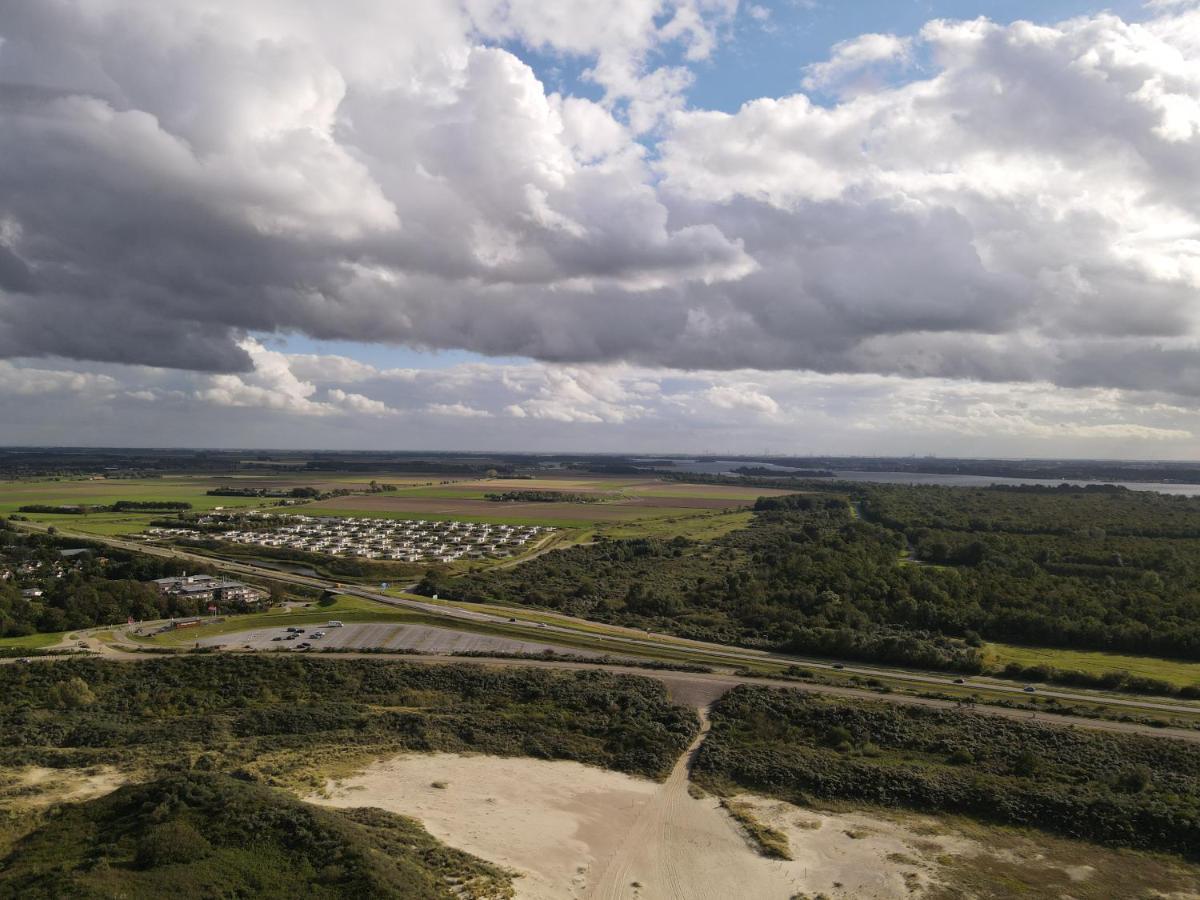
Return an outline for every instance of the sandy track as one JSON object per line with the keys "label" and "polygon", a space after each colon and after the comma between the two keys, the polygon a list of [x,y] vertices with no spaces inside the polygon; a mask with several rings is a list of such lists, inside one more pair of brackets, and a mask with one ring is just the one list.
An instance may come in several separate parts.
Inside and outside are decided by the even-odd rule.
{"label": "sandy track", "polygon": [[448,754],[408,755],[374,763],[357,776],[328,784],[325,796],[308,797],[309,802],[340,807],[375,806],[417,818],[441,841],[518,872],[515,884],[517,900],[785,900],[799,893],[881,900],[902,900],[935,880],[943,855],[979,853],[979,843],[960,835],[930,836],[929,832],[861,813],[819,813],[771,799],[742,794],[736,799],[753,806],[761,819],[789,834],[794,862],[761,858],[714,797],[694,798],[688,794],[687,768],[701,734],[662,785],[572,762]]}
{"label": "sandy track", "polygon": [[[701,711],[701,729],[666,781],[639,813],[637,820],[613,855],[608,859],[587,896],[596,900],[612,900],[632,896],[694,900],[716,900],[737,895],[738,887],[747,887],[741,877],[735,875],[735,884],[728,884],[722,873],[728,875],[729,856],[743,857],[746,847],[730,819],[709,815],[687,791],[690,764],[707,735],[710,723],[705,711]],[[763,896],[757,893],[747,893],[742,896]]]}

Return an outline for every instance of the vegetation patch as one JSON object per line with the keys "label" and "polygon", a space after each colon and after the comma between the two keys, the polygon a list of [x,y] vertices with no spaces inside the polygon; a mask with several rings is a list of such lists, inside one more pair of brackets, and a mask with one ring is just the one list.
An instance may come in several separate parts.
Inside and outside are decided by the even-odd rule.
{"label": "vegetation patch", "polygon": [[833,698],[796,691],[742,686],[728,693],[711,709],[712,730],[698,753],[693,772],[702,783],[733,784],[796,802],[840,799],[943,813],[959,813],[995,823],[1033,827],[1106,844],[1170,852],[1195,860],[1200,854],[1200,746],[1144,735],[1095,732],[950,710]]}
{"label": "vegetation patch", "polygon": [[609,495],[548,490],[512,490],[503,492],[490,492],[483,495],[484,499],[493,502],[582,503],[595,503],[620,498],[621,494],[609,494]]}
{"label": "vegetation patch", "polygon": [[135,665],[80,657],[37,665],[0,667],[0,767],[76,768],[102,764],[166,771],[189,767],[207,771],[236,771],[263,782],[320,788],[328,765],[410,751],[477,752],[573,760],[652,778],[666,775],[698,726],[694,712],[671,703],[662,684],[648,679],[590,671],[561,673],[538,669],[492,669],[469,665],[425,666],[392,661],[297,655],[197,655],[157,657]]}
{"label": "vegetation patch", "polygon": [[750,805],[728,798],[722,798],[720,803],[722,807],[740,826],[761,855],[768,858],[787,860],[793,859],[787,835],[780,831],[759,821]]}
{"label": "vegetation patch", "polygon": [[417,588],[418,593],[478,602],[494,601],[547,607],[589,619],[677,634],[689,638],[790,652],[865,659],[974,672],[982,667],[980,650],[963,640],[917,628],[919,604],[912,593],[924,575],[897,565],[896,554],[903,537],[854,519],[844,497],[795,495],[760,499],[752,525],[711,540],[640,538],[612,540],[550,552],[513,568],[456,577],[431,571]]}
{"label": "vegetation patch", "polygon": [[0,898],[22,898],[77,896],[134,898],[244,896],[338,898],[375,897],[485,900],[512,896],[511,874],[439,842],[413,820],[376,809],[331,810],[302,803],[279,791],[216,774],[191,772],[123,788],[97,800],[67,806],[19,843],[0,865]]}

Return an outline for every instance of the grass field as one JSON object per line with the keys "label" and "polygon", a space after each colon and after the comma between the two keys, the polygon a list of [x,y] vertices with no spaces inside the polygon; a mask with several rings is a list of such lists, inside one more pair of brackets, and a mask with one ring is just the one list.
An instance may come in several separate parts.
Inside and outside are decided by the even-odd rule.
{"label": "grass field", "polygon": [[[209,496],[206,491],[221,487],[285,489],[298,486],[365,491],[372,480],[397,485],[397,491],[343,496],[292,508],[299,513],[404,519],[465,520],[497,524],[544,525],[622,537],[686,535],[697,538],[715,537],[743,524],[748,518],[739,512],[761,495],[786,492],[750,490],[734,486],[681,484],[644,476],[622,477],[570,475],[520,479],[448,479],[425,475],[368,474],[303,476],[297,474],[241,475],[231,476],[168,476],[160,478],[104,480],[72,479],[13,481],[0,484],[0,515],[14,514],[24,505],[108,505],[120,500],[188,502],[195,511],[273,506],[272,498]],[[26,514],[31,520],[85,534],[104,536],[134,534],[144,531],[152,520],[171,515],[163,512],[127,512],[80,515]],[[484,494],[519,490],[552,490],[603,495],[603,501],[592,503],[501,503],[484,499]]]}
{"label": "grass field", "polygon": [[69,632],[59,632],[57,633],[40,633],[18,637],[0,638],[0,649],[8,648],[27,649],[40,649],[51,646],[62,640]]}
{"label": "grass field", "polygon": [[1200,663],[1096,652],[1035,648],[989,643],[986,648],[986,659],[989,665],[1000,668],[1013,661],[1024,666],[1047,665],[1058,669],[1100,674],[1116,671],[1166,681],[1181,687],[1200,684]]}
{"label": "grass field", "polygon": [[207,623],[195,628],[150,635],[127,635],[130,640],[149,646],[174,647],[186,647],[194,644],[199,637],[207,638],[265,627],[314,624],[335,619],[357,622],[407,622],[413,620],[414,614],[377,603],[340,594],[334,604],[319,607],[316,603],[303,607],[273,609],[265,612],[220,617],[223,621]]}
{"label": "grass field", "polygon": [[[12,481],[0,483],[0,515],[14,514],[24,505],[107,505],[123,500],[150,502],[188,502],[197,512],[217,508],[251,508],[274,502],[264,498],[208,496],[206,491],[229,483],[209,477],[180,477],[104,480],[93,481],[82,479]],[[172,515],[166,512],[123,512],[119,513],[92,513],[85,515],[34,513],[24,514],[31,520],[88,534],[105,535],[133,534],[143,531],[154,519]]]}
{"label": "grass field", "polygon": [[[461,481],[446,485],[426,486],[380,495],[341,497],[306,505],[305,511],[345,515],[435,519],[462,519],[503,524],[544,524],[564,528],[592,528],[614,537],[685,534],[698,537],[715,536],[743,523],[746,519],[717,523],[714,517],[743,510],[760,495],[775,495],[787,492],[702,484],[690,485],[650,478],[569,477],[522,480],[505,479]],[[552,490],[603,497],[599,502],[496,502],[483,499],[487,493],[524,490]]]}

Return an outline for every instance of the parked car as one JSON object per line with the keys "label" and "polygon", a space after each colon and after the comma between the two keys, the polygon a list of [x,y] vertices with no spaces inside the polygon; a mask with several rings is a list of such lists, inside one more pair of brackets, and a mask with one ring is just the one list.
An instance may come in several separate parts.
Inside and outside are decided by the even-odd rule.
{"label": "parked car", "polygon": [[338,628],[343,627],[343,622],[338,620],[332,620],[327,623],[327,627],[334,628]]}
{"label": "parked car", "polygon": [[283,636],[273,636],[272,641],[276,642],[284,640]]}
{"label": "parked car", "polygon": [[322,631],[317,631],[312,633],[311,637],[315,639],[321,638],[325,636],[326,632]]}

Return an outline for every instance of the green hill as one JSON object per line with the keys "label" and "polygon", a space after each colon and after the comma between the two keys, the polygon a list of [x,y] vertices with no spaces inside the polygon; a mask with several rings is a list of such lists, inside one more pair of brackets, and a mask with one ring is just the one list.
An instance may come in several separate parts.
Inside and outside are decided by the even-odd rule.
{"label": "green hill", "polygon": [[467,854],[442,845],[413,820],[375,809],[331,810],[300,802],[277,790],[219,775],[190,773],[123,788],[100,799],[61,807],[48,822],[21,840],[0,866],[0,898],[84,897],[89,898],[343,898],[502,898],[512,896],[510,875]]}

